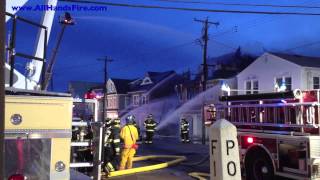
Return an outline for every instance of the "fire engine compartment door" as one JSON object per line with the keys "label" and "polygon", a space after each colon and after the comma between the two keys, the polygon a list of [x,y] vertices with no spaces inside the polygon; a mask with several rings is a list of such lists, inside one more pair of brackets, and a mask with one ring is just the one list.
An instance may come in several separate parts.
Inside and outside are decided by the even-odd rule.
{"label": "fire engine compartment door", "polygon": [[279,161],[279,170],[282,172],[288,172],[292,173],[299,174],[307,175],[308,173],[307,158],[308,160],[307,147],[307,142],[302,140],[298,141],[288,140],[280,140],[278,145]]}
{"label": "fire engine compartment door", "polygon": [[51,139],[17,139],[5,139],[5,179],[7,179],[12,175],[18,173],[22,174],[26,176],[28,180],[33,180],[50,179],[50,170],[51,148]]}

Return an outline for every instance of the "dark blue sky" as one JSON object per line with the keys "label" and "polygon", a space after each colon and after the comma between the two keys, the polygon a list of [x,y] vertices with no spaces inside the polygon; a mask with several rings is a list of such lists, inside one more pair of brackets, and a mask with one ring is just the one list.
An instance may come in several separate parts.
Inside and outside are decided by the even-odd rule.
{"label": "dark blue sky", "polygon": [[[259,55],[265,51],[271,51],[291,53],[313,56],[320,56],[319,44],[314,42],[320,42],[320,16],[259,15],[193,12],[166,10],[117,7],[108,6],[108,10],[104,12],[71,12],[77,25],[67,28],[57,56],[57,62],[54,68],[54,89],[61,91],[66,89],[68,81],[72,80],[93,81],[103,81],[103,67],[102,62],[97,62],[97,58],[107,55],[115,60],[109,67],[109,76],[123,78],[135,78],[141,76],[147,71],[159,71],[174,70],[181,72],[188,69],[195,70],[202,60],[200,45],[192,42],[200,37],[202,24],[194,22],[194,18],[202,19],[208,16],[211,21],[219,21],[221,25],[217,27],[211,26],[209,31],[210,37],[208,56],[213,57],[234,51],[240,45],[244,52]],[[249,10],[315,12],[320,13],[320,9],[298,9],[254,7],[223,6],[204,4],[192,4],[172,3],[149,0],[132,1],[119,0],[111,2],[125,3],[202,8]],[[22,50],[32,52],[36,31],[21,24],[17,41]],[[238,3],[274,4],[283,5],[297,5],[320,6],[320,2],[315,0],[296,0],[242,1],[238,0]],[[49,56],[53,46],[56,42],[57,35],[61,28],[57,21],[58,17],[64,12],[57,12],[49,47]],[[21,12],[20,15],[39,21],[40,12]],[[30,0],[29,5],[39,4],[44,0]],[[221,0],[220,2],[237,3],[236,1]],[[294,48],[305,44],[312,44],[312,45]],[[208,0],[200,0],[204,2],[212,2]],[[63,6],[66,2],[59,2]],[[237,25],[237,32],[233,27]]]}

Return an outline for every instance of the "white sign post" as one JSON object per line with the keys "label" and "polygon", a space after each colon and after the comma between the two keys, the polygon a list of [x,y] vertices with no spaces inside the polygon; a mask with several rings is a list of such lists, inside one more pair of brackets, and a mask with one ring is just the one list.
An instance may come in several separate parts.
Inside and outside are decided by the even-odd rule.
{"label": "white sign post", "polygon": [[239,150],[237,136],[237,131],[236,127],[225,119],[220,119],[213,124],[210,128],[210,147],[209,145],[210,151],[210,180],[241,180],[240,162],[239,157]]}

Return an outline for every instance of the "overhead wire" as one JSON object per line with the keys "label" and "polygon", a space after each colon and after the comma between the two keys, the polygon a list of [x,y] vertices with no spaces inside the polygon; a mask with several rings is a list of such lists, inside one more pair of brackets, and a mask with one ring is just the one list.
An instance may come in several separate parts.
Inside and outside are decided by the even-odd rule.
{"label": "overhead wire", "polygon": [[61,0],[59,1],[68,2],[84,3],[89,4],[96,4],[110,6],[125,7],[130,8],[134,8],[155,9],[169,10],[186,11],[200,12],[219,13],[223,13],[244,14],[256,14],[277,15],[290,15],[309,16],[320,16],[320,13],[299,12],[295,12],[273,11],[259,11],[239,10],[235,10],[217,9],[197,8],[190,8],[182,7],[153,5],[137,4],[118,3],[108,2],[95,1],[81,0]]}
{"label": "overhead wire", "polygon": [[320,41],[316,41],[314,42],[302,44],[301,45],[286,49],[283,51],[289,51],[304,47],[313,46],[311,45],[319,44],[320,42]]}
{"label": "overhead wire", "polygon": [[216,2],[196,1],[175,0],[174,0],[148,0],[151,1],[165,2],[174,3],[193,4],[211,5],[231,6],[239,6],[256,7],[264,7],[281,8],[295,8],[312,9],[320,9],[320,6],[312,6],[294,5],[285,5],[267,4],[257,4],[239,3],[234,3]]}
{"label": "overhead wire", "polygon": [[[256,27],[261,25],[267,22],[271,22],[281,20],[280,18],[274,19],[276,18],[270,19],[268,15],[264,15],[264,17],[259,17],[252,20],[246,21],[246,22],[235,25],[232,26],[229,31],[233,33],[238,32],[238,30],[245,29],[249,29],[256,28]],[[299,6],[302,6],[306,4],[310,3],[310,1],[305,1]],[[235,29],[236,26],[236,30],[231,30],[234,29]],[[245,25],[244,29],[243,26],[243,25]],[[284,17],[286,16],[282,16],[282,18]],[[227,33],[222,33],[225,34]],[[219,34],[218,35],[219,37]]]}
{"label": "overhead wire", "polygon": [[[141,57],[134,58],[137,60],[133,63],[137,64],[144,63],[148,63],[146,58],[145,60],[146,55],[147,56],[159,54],[159,53],[164,52],[170,51],[174,49],[183,47],[187,45],[193,44],[194,42],[194,40],[179,44],[169,47],[163,48],[157,51],[153,52],[146,53],[137,55]],[[87,68],[89,66],[101,65],[98,63],[91,63],[89,64],[77,65],[69,66],[61,68],[56,68],[56,69],[58,72],[62,70],[73,69]],[[127,68],[132,68],[126,64],[122,66],[117,68],[117,70],[123,70]]]}

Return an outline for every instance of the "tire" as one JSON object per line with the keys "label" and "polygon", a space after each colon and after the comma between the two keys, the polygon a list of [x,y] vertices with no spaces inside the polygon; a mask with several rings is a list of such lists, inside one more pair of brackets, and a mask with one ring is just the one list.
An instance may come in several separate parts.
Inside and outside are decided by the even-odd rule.
{"label": "tire", "polygon": [[275,179],[274,172],[274,168],[271,160],[268,155],[264,150],[260,149],[254,149],[250,151],[249,151],[246,158],[245,163],[246,180],[273,180]]}

